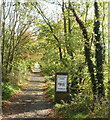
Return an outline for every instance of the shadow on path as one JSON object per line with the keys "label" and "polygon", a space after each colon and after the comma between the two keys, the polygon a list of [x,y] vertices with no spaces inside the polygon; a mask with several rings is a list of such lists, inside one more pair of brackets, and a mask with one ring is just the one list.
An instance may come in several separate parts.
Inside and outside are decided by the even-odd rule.
{"label": "shadow on path", "polygon": [[45,82],[43,77],[42,77],[40,73],[32,73],[32,76],[29,82],[29,85],[20,92],[16,97],[11,100],[10,100],[8,104],[3,106],[3,120],[10,120],[15,118],[20,120],[20,118],[27,118],[27,120],[31,118],[55,118],[56,116],[56,112],[52,110],[53,104],[48,102],[45,98],[44,86]]}

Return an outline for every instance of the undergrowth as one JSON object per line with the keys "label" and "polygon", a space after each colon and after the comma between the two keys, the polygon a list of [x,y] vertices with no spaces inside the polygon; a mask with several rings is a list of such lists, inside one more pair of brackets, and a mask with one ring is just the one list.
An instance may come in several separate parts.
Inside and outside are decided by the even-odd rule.
{"label": "undergrowth", "polygon": [[12,73],[9,78],[10,78],[10,81],[8,82],[2,82],[2,100],[7,100],[12,96],[19,90],[21,89],[27,84],[28,80],[29,78],[30,80],[30,76],[31,76],[29,72],[24,73],[26,74],[19,74],[15,76],[16,75],[12,76]]}
{"label": "undergrowth", "polygon": [[7,82],[2,82],[2,100],[8,100],[12,95],[16,93],[16,91],[17,91],[23,87],[19,85],[14,85]]}
{"label": "undergrowth", "polygon": [[[52,77],[51,76],[45,76],[46,86],[47,89],[46,89],[46,92],[49,99],[49,100],[51,100],[52,102],[54,102],[54,82],[52,81],[52,79],[51,79]],[[51,80],[50,79],[51,79]],[[49,80],[50,80],[50,81]]]}
{"label": "undergrowth", "polygon": [[[78,120],[81,120],[82,118],[88,120],[86,119],[93,118],[99,118],[97,119],[101,118],[104,119],[102,118],[107,118],[107,113],[108,109],[107,105],[107,101],[103,101],[103,103],[102,104],[96,103],[95,104],[91,98],[91,96],[88,97],[83,94],[80,94],[76,96],[76,97],[72,99],[71,103],[66,103],[63,101],[61,101],[61,104],[55,104],[54,109],[56,109],[60,113],[66,118],[74,118]],[[44,77],[47,78],[46,83],[47,89],[46,91],[49,99],[53,102],[54,102],[54,83],[51,79],[49,82],[49,78],[52,78],[50,77]],[[95,105],[94,110],[93,109],[93,105]]]}

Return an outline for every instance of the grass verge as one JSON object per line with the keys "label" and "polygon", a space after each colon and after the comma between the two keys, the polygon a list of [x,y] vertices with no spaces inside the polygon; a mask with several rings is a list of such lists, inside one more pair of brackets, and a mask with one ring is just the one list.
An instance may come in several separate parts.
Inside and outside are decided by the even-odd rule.
{"label": "grass verge", "polygon": [[[63,100],[61,104],[55,104],[54,109],[56,110],[62,115],[66,118],[77,118],[79,120],[81,118],[86,118],[85,113],[86,112],[81,112],[86,110],[83,110],[88,108],[85,108],[85,104],[83,107],[80,103],[78,106],[75,102],[75,104],[71,103],[72,104],[64,103]],[[52,101],[53,103],[54,101],[54,84],[55,86],[54,81],[52,81],[51,77],[47,76],[45,76],[46,85],[45,88],[46,86],[46,91],[48,99]]]}
{"label": "grass verge", "polygon": [[[86,120],[93,119],[95,118],[101,120],[99,119],[107,118],[107,113],[108,109],[107,106],[107,102],[105,101],[104,100],[102,104],[94,103],[93,103],[93,99],[92,101],[91,96],[85,96],[85,95],[81,93],[82,94],[78,94],[71,102],[72,103],[65,103],[63,100],[61,104],[55,104],[54,109],[58,111],[62,117],[63,116],[65,117],[63,118],[75,119],[80,120],[84,119]],[[46,92],[48,97],[53,103],[54,101],[54,81],[52,81],[51,77],[45,77],[46,81],[46,89],[47,87]],[[94,110],[91,108],[93,108],[93,104],[95,105]]]}
{"label": "grass verge", "polygon": [[46,92],[47,96],[50,101],[54,102],[54,82],[50,81],[48,82],[46,82],[46,89],[47,87]]}
{"label": "grass verge", "polygon": [[19,85],[14,85],[7,82],[2,82],[2,100],[7,100],[19,90],[23,87]]}

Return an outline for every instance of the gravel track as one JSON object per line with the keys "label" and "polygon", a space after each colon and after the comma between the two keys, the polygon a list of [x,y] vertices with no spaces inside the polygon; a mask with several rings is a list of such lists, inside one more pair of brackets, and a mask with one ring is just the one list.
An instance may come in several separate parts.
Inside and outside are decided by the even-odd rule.
{"label": "gravel track", "polygon": [[15,96],[17,97],[12,98],[9,102],[3,105],[3,116],[2,120],[6,120],[17,119],[21,120],[19,119],[27,118],[27,120],[29,120],[31,118],[59,118],[58,113],[51,108],[53,108],[53,104],[48,101],[45,96],[45,90],[44,86],[45,84],[44,80],[45,81],[43,77],[42,77],[40,73],[32,73],[32,76],[29,82],[28,86],[26,86],[23,90],[18,93],[19,94]]}

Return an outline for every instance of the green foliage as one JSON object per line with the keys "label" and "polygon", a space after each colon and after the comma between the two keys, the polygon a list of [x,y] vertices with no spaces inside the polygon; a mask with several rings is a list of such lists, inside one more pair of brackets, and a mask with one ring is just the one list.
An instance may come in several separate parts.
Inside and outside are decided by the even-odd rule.
{"label": "green foliage", "polygon": [[[34,17],[34,13],[32,16],[32,7],[30,7],[30,4],[22,3],[18,2],[14,3],[5,3],[5,1],[2,7],[4,12],[1,14],[3,14],[2,29],[2,50],[2,66],[3,64],[2,71],[2,77],[3,85],[2,83],[3,91],[3,99],[7,99],[14,94],[17,89],[18,91],[19,85],[24,84],[26,83],[29,76],[29,71],[31,71],[33,65],[36,61],[35,55],[37,50],[36,49],[36,41],[33,37],[34,30],[33,31],[33,32],[29,30],[32,24],[32,17]],[[34,29],[34,27],[32,28]]]}
{"label": "green foliage", "polygon": [[16,91],[22,88],[20,85],[13,85],[9,83],[3,82],[2,83],[2,99],[5,100],[9,99],[12,95],[16,93]]}
{"label": "green foliage", "polygon": [[[69,118],[86,118],[86,114],[88,113],[88,110],[84,103],[79,103],[81,104],[74,102],[70,104],[65,103],[61,104],[57,104],[55,105],[55,109],[60,110],[58,111],[66,117]],[[86,108],[86,112],[85,110]]]}
{"label": "green foliage", "polygon": [[[32,60],[31,55],[32,57],[33,53],[36,53],[36,48],[35,50],[36,45],[34,41],[36,40],[34,39],[33,38],[33,32],[29,31],[30,26],[31,28],[32,21],[30,24],[30,21],[32,17],[31,12],[32,12],[32,8],[28,8],[25,3],[21,3],[17,2],[16,4],[14,3],[4,3],[3,6],[4,11],[3,14],[4,18],[3,16],[2,36],[2,64],[3,66],[2,70],[3,82],[10,82],[11,80],[10,76],[15,76],[20,74],[24,74],[24,77],[26,72],[26,71],[31,69],[30,65],[31,66],[35,61],[36,63],[36,59],[33,58]],[[8,15],[7,13],[6,11],[8,11]],[[16,78],[15,81],[16,83]],[[24,8],[25,6],[25,10]],[[27,15],[28,13],[28,17]],[[18,79],[17,81],[19,81]]]}
{"label": "green foliage", "polygon": [[89,118],[107,118],[108,112],[107,113],[108,109],[108,106],[106,101],[105,101],[101,104],[95,103],[95,108],[94,105],[93,101],[92,101],[89,99],[85,99],[85,100],[81,98],[77,97],[78,98],[73,99],[71,103],[72,104],[69,104],[62,102],[62,104],[56,104],[54,108],[59,111],[62,115],[68,118],[76,118],[80,120],[80,119],[84,118],[88,119]]}
{"label": "green foliage", "polygon": [[[107,109],[108,111],[107,103],[106,101],[101,104],[97,103],[96,103],[94,108],[94,103],[92,98],[92,94],[91,94],[92,92],[88,86],[87,88],[87,84],[86,87],[86,89],[82,90],[83,91],[72,99],[71,104],[66,103],[62,101],[62,104],[55,104],[54,108],[59,111],[62,115],[68,118],[76,118],[80,120],[80,119],[84,118],[88,119],[86,118],[106,118],[107,116]],[[47,81],[47,89],[46,91],[48,96],[51,101],[54,101],[54,84],[53,82],[49,82],[51,78],[52,77],[47,76],[45,77]],[[85,85],[82,86],[85,88]],[[89,86],[89,83],[87,82],[88,85]]]}
{"label": "green foliage", "polygon": [[46,85],[47,89],[46,92],[49,99],[50,100],[53,102],[54,102],[54,83],[52,82],[47,82]]}
{"label": "green foliage", "polygon": [[[23,3],[17,2],[19,3],[9,3],[9,5],[6,3],[4,7],[2,33],[3,31],[2,40],[2,55],[3,61],[2,59],[3,68],[3,99],[8,99],[14,92],[17,88],[13,87],[20,84],[27,80],[28,72],[32,69],[33,65],[37,61],[41,65],[41,69],[42,73],[45,77],[47,84],[47,92],[49,99],[54,100],[54,83],[53,83],[55,72],[68,72],[69,76],[70,87],[70,91],[72,98],[71,104],[69,104],[62,102],[62,104],[56,104],[56,108],[60,110],[66,117],[73,118],[79,118],[77,119],[88,117],[104,117],[107,108],[103,106],[107,106],[105,101],[103,104],[95,104],[94,108],[93,94],[92,89],[93,85],[90,80],[90,74],[89,76],[90,71],[88,71],[88,67],[90,68],[90,64],[87,64],[85,59],[84,48],[86,47],[91,49],[88,49],[91,54],[90,59],[95,64],[91,66],[94,70],[93,73],[96,80],[96,72],[97,72],[95,60],[95,45],[94,47],[95,39],[95,33],[93,33],[95,17],[90,13],[93,13],[93,3],[88,2],[84,3],[71,3],[71,6],[75,8],[76,13],[82,22],[83,23],[79,25],[84,25],[87,30],[88,35],[85,37],[85,32],[82,36],[81,26],[78,25],[76,21],[77,20],[74,16],[71,10],[66,8],[70,7],[68,2],[64,2],[64,13],[58,13],[59,17],[58,19],[49,17],[43,13],[46,13],[40,7],[39,3]],[[107,19],[107,15],[105,14],[108,10],[106,9],[108,8],[106,3],[99,3],[99,9],[100,18],[97,19],[100,21],[100,29],[101,37],[100,35],[101,45],[104,44],[103,47],[105,47],[107,42],[107,29],[108,25],[106,23]],[[108,76],[107,69],[107,64],[108,58],[106,53],[107,49],[104,48],[103,52],[106,62],[104,62],[104,67],[103,71],[105,80],[104,81],[105,90],[107,91],[108,82],[107,80]],[[5,11],[9,10],[10,8],[9,15],[6,19],[6,15]],[[85,46],[85,39],[87,40],[87,46]],[[36,16],[36,14],[39,14],[43,17]],[[99,58],[98,62],[100,62],[100,56]],[[8,83],[4,82],[4,81],[8,81]],[[65,21],[63,20],[65,16]],[[34,31],[28,31],[33,30]]]}
{"label": "green foliage", "polygon": [[44,76],[46,82],[53,81],[54,80],[53,76]]}
{"label": "green foliage", "polygon": [[89,118],[107,118],[108,116],[108,111],[107,113],[108,109],[108,102],[107,101],[103,101],[103,103],[102,104],[96,103],[95,102],[95,107],[93,112],[91,112],[86,116]]}

